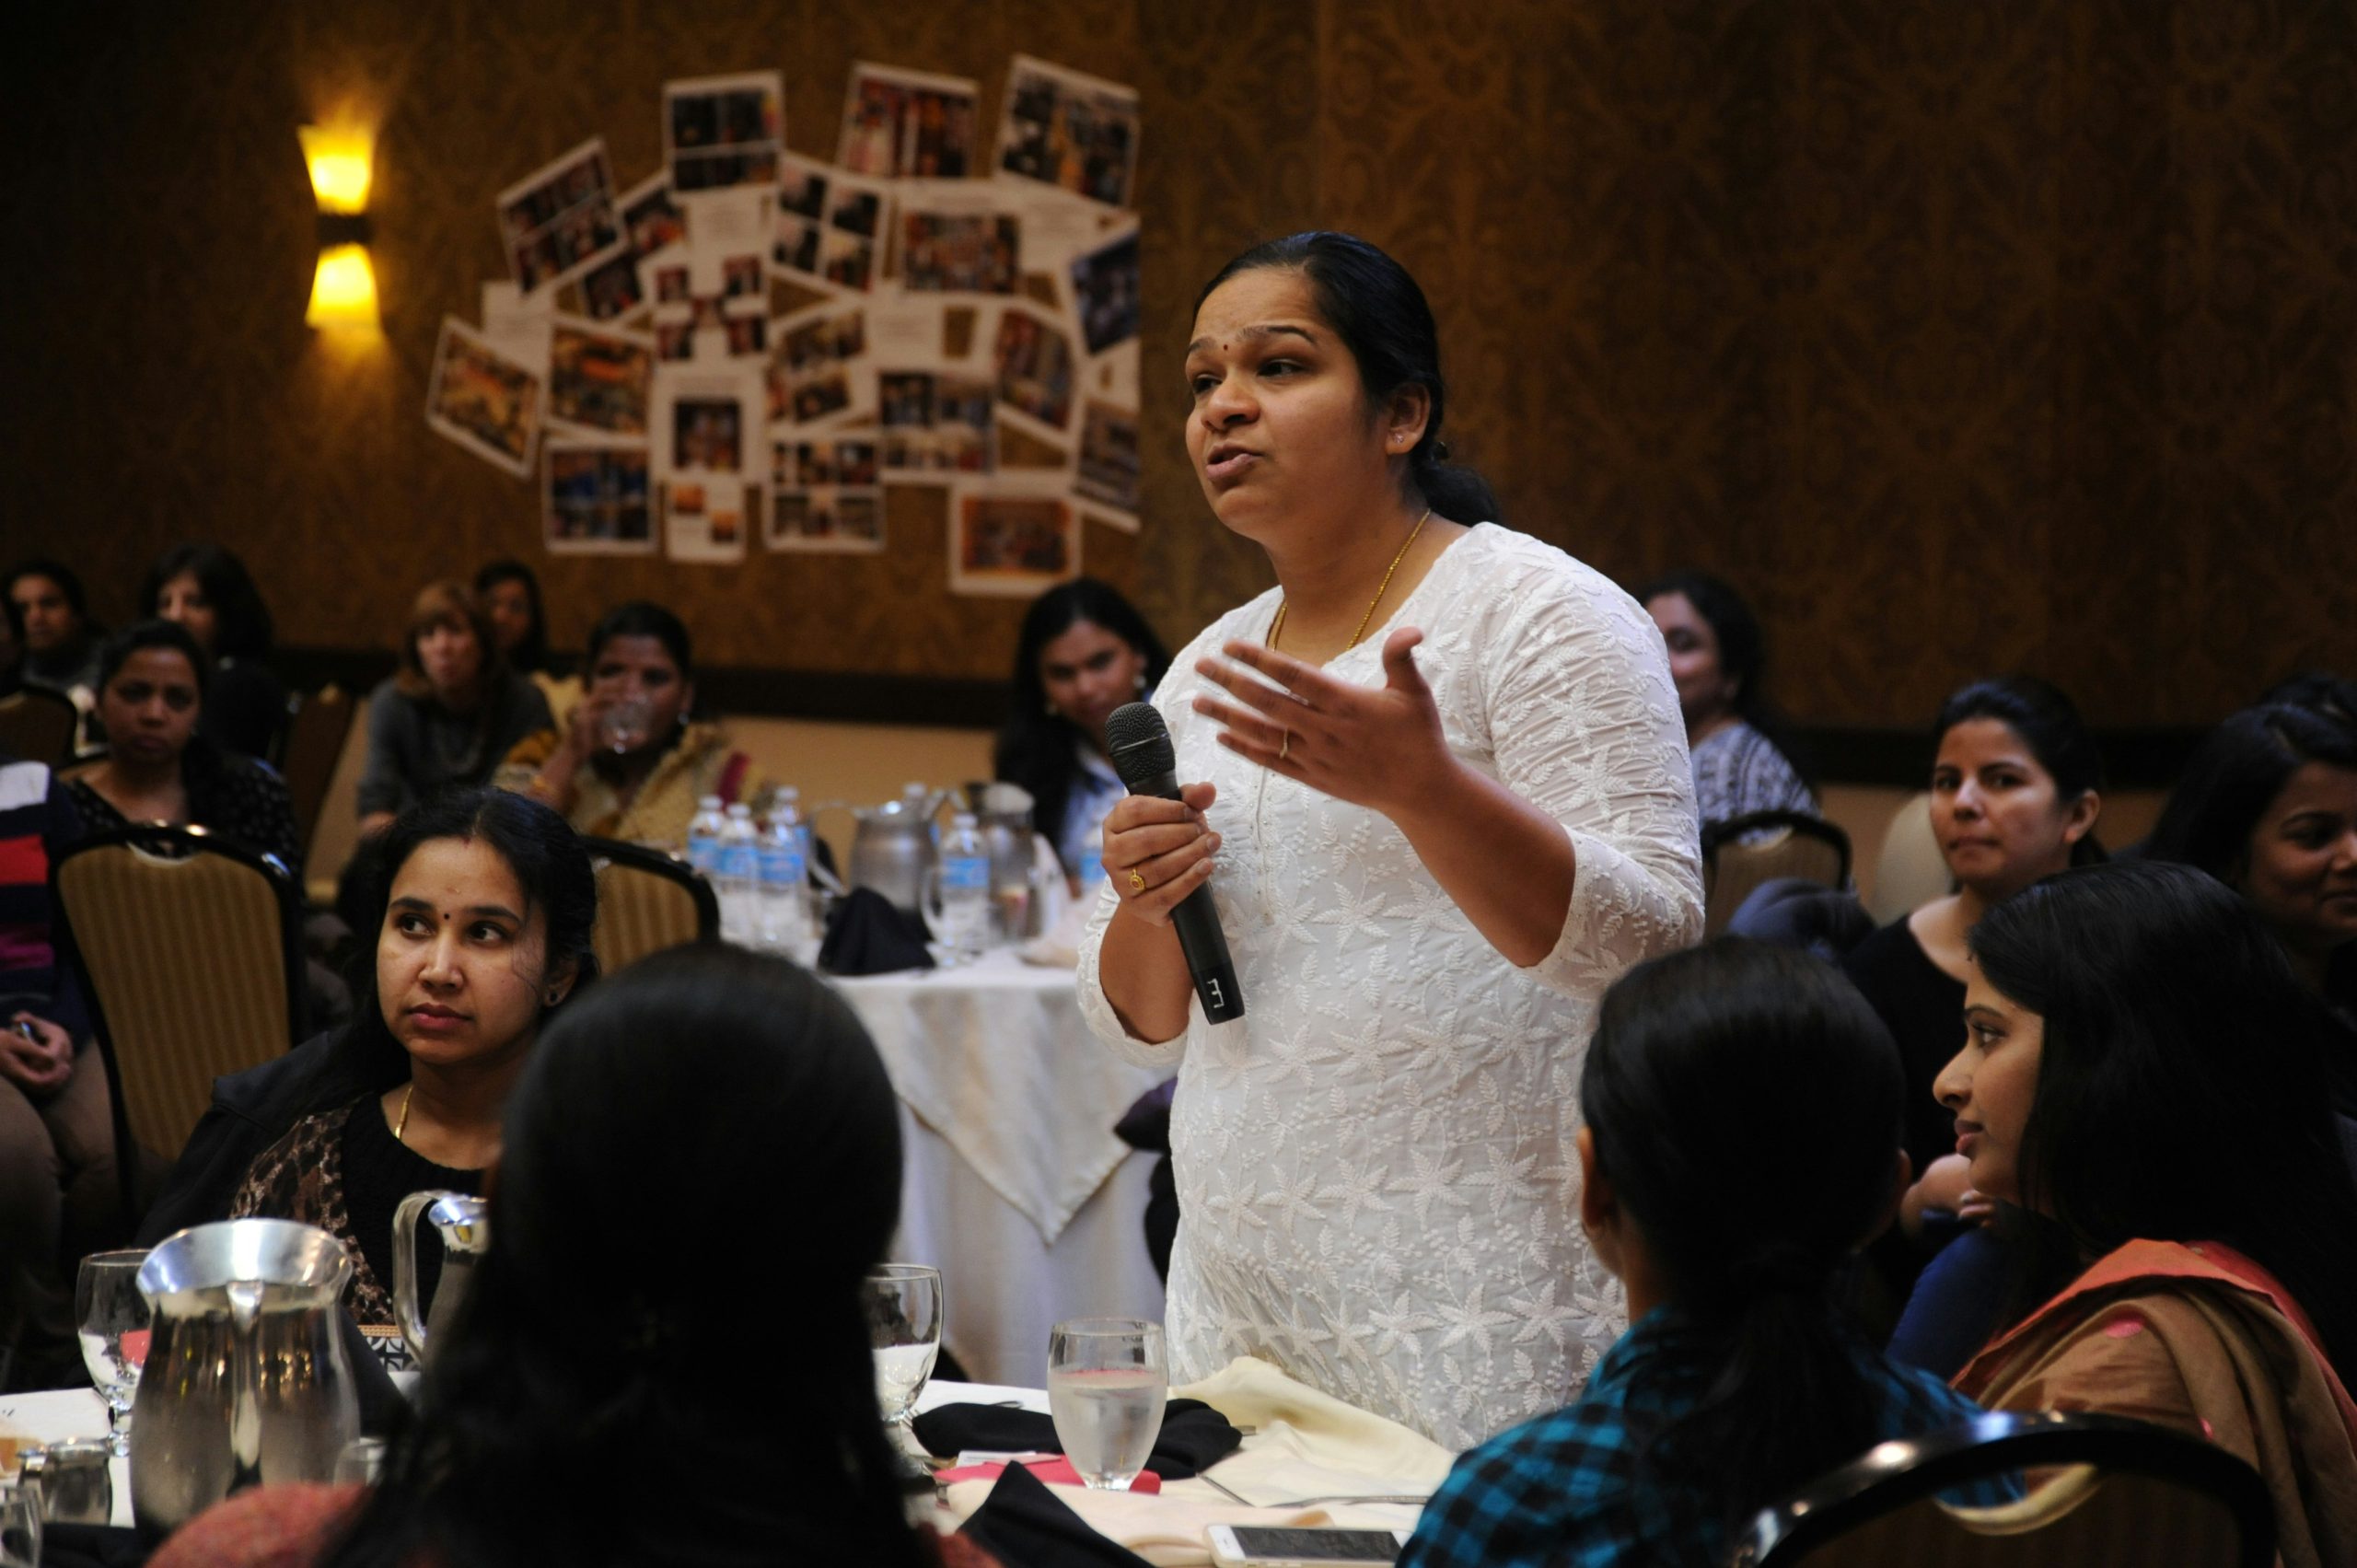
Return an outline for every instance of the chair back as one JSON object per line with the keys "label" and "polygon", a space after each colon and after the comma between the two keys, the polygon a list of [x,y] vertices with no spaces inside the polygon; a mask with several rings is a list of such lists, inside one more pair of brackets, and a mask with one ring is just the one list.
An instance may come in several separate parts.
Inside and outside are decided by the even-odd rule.
{"label": "chair back", "polygon": [[717,939],[721,917],[716,896],[709,882],[678,855],[615,840],[589,837],[583,842],[592,859],[598,900],[592,941],[600,973],[609,975],[646,955],[688,943]]}
{"label": "chair back", "polygon": [[1903,804],[1886,829],[1875,869],[1873,891],[1866,906],[1878,926],[1889,923],[1924,904],[1950,893],[1956,886],[1930,825],[1928,793],[1919,792]]}
{"label": "chair back", "polygon": [[57,765],[70,761],[75,753],[75,739],[80,714],[71,700],[57,692],[40,688],[26,687],[0,697],[0,751],[24,761]]}
{"label": "chair back", "polygon": [[279,767],[295,815],[298,841],[308,846],[328,794],[354,718],[354,707],[351,697],[331,682],[314,694],[290,698],[288,721],[282,726]]}
{"label": "chair back", "polygon": [[[1850,1568],[1902,1562],[1912,1568],[2142,1568],[2165,1562],[2174,1568],[2266,1568],[2275,1556],[2272,1506],[2263,1481],[2248,1464],[2212,1445],[2151,1423],[2107,1416],[1990,1413],[1958,1427],[1915,1439],[1886,1443],[1758,1516],[1732,1560],[1733,1568]],[[2032,1470],[2035,1486],[2017,1501],[1985,1508],[1950,1504],[1936,1494],[1973,1481]]]}
{"label": "chair back", "polygon": [[[285,1052],[304,1030],[304,996],[297,894],[291,875],[281,863],[195,829],[150,824],[92,836],[62,854],[52,867],[51,887],[61,942],[87,981],[98,1033],[115,1081],[119,1129],[160,1157],[174,1159],[211,1101],[213,1079],[269,1061]],[[122,1159],[126,1179],[137,1162]]]}
{"label": "chair back", "polygon": [[1701,842],[1704,876],[1706,938],[1723,933],[1736,910],[1756,888],[1773,878],[1801,877],[1838,889],[1848,882],[1851,852],[1847,834],[1836,825],[1806,813],[1777,810],[1748,813],[1703,827]]}

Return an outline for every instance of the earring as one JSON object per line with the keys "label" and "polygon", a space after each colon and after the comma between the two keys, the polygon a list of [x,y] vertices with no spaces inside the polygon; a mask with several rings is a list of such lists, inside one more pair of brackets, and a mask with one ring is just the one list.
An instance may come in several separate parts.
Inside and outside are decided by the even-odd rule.
{"label": "earring", "polygon": [[1051,700],[1044,703],[1043,711],[1046,715],[1051,718],[1059,716],[1057,707]]}
{"label": "earring", "polygon": [[1133,677],[1133,691],[1142,693],[1146,688],[1146,679],[1141,671]]}

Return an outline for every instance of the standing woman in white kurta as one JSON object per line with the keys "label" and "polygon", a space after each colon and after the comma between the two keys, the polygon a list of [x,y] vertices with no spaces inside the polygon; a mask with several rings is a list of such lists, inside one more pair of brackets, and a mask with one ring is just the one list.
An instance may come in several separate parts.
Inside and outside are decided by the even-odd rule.
{"label": "standing woman in white kurta", "polygon": [[[1576,1086],[1596,1000],[1625,968],[1695,939],[1701,923],[1696,823],[1680,714],[1659,634],[1643,610],[1606,579],[1554,548],[1494,525],[1487,485],[1442,460],[1443,389],[1432,313],[1411,277],[1376,249],[1349,236],[1312,233],[1255,248],[1222,271],[1201,296],[1184,367],[1193,397],[1186,444],[1216,517],[1265,549],[1281,586],[1214,621],[1175,661],[1155,701],[1172,730],[1185,803],[1127,796],[1104,827],[1108,891],[1082,947],[1079,993],[1093,1029],[1127,1057],[1180,1071],[1171,1136],[1182,1208],[1167,1309],[1174,1381],[1206,1375],[1238,1354],[1261,1355],[1304,1381],[1460,1448],[1566,1400],[1624,1325],[1617,1291],[1590,1258],[1576,1220]],[[1169,911],[1209,882],[1248,1005],[1244,1018],[1214,1028],[1196,1006]]]}

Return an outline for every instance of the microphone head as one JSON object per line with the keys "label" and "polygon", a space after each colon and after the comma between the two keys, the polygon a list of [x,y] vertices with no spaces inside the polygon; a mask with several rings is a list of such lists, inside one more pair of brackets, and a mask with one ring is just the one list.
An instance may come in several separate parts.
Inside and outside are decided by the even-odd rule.
{"label": "microphone head", "polygon": [[1134,702],[1118,708],[1106,720],[1106,739],[1113,766],[1126,786],[1134,792],[1144,783],[1175,771],[1175,749],[1166,724],[1158,711],[1149,703]]}

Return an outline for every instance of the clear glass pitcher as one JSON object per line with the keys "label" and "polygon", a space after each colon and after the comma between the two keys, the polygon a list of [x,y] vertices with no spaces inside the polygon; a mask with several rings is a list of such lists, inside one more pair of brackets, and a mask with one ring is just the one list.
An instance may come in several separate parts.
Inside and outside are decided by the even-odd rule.
{"label": "clear glass pitcher", "polygon": [[224,1496],[263,1483],[332,1481],[338,1455],[359,1430],[356,1389],[341,1328],[339,1302],[354,1268],[343,1241],[322,1230],[289,1221],[249,1218],[202,1225],[179,1232],[154,1249],[136,1279],[151,1310],[151,1337],[134,1409],[130,1453],[134,1516],[143,1534],[160,1538]]}
{"label": "clear glass pitcher", "polygon": [[[397,1208],[393,1223],[395,1317],[397,1324],[419,1366],[425,1365],[430,1341],[439,1340],[454,1315],[470,1282],[472,1268],[489,1246],[488,1199],[446,1191],[424,1191],[409,1194]],[[442,1270],[430,1304],[420,1303],[417,1237],[421,1214],[433,1225],[442,1245]]]}

